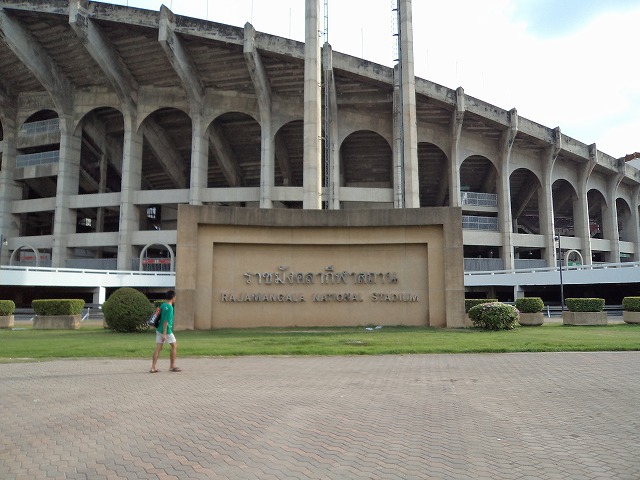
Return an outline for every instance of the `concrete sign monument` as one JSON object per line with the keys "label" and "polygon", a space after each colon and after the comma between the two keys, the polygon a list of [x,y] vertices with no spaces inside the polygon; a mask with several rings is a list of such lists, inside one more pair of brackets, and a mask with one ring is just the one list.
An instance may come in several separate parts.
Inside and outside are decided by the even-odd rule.
{"label": "concrete sign monument", "polygon": [[260,326],[294,326],[403,325],[453,327],[463,326],[464,299],[461,220],[460,208],[444,208],[400,210],[353,210],[333,211],[244,209],[181,205],[178,218],[177,312],[176,325],[178,329],[242,328]]}

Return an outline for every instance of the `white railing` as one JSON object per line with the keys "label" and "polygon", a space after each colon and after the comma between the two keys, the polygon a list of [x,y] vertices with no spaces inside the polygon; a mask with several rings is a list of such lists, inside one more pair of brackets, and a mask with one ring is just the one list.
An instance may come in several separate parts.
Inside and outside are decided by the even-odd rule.
{"label": "white railing", "polygon": [[492,231],[498,231],[498,217],[471,216],[463,215],[463,229],[473,230]]}
{"label": "white railing", "polygon": [[[617,269],[640,268],[640,262],[624,262],[622,263],[599,263],[591,265],[561,266],[563,271],[591,271]],[[558,272],[560,267],[545,267],[543,268],[520,268],[508,270],[497,270],[473,271],[465,272],[465,275],[510,275],[518,273],[537,273]]]}
{"label": "white railing", "polygon": [[461,192],[461,205],[471,206],[492,207],[496,207],[498,202],[498,198],[497,194],[476,192]]}
{"label": "white railing", "polygon": [[54,132],[58,132],[60,128],[59,118],[54,118],[54,119],[25,123],[21,127],[20,134],[30,136],[41,134]]}
{"label": "white railing", "polygon": [[47,164],[58,163],[60,153],[58,149],[53,151],[41,152],[37,153],[16,155],[16,164],[17,168],[22,168],[30,166],[34,166]]}
{"label": "white railing", "polygon": [[54,273],[90,274],[93,275],[111,275],[134,276],[175,276],[175,272],[145,271],[107,270],[79,268],[67,268],[41,267],[29,266],[1,265],[0,271],[31,272]]}

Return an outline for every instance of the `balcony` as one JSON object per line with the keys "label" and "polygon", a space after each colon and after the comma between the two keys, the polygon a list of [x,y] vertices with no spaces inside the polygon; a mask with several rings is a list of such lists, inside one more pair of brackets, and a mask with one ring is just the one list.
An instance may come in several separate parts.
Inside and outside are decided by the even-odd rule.
{"label": "balcony", "polygon": [[463,229],[471,230],[486,231],[492,231],[496,232],[499,231],[498,224],[498,218],[496,217],[475,216],[463,215]]}
{"label": "balcony", "polygon": [[19,168],[52,164],[58,163],[60,153],[58,149],[53,151],[39,152],[37,153],[16,155],[16,167]]}
{"label": "balcony", "polygon": [[461,192],[461,205],[464,206],[487,207],[497,207],[498,203],[498,198],[497,194],[488,193],[470,192]]}

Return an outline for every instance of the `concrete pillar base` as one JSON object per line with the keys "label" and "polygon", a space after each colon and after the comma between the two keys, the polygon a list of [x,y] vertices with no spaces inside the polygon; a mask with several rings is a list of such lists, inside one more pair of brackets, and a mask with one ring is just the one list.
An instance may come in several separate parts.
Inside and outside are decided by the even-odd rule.
{"label": "concrete pillar base", "polygon": [[33,329],[80,329],[81,315],[68,315],[46,316],[38,316],[33,319]]}

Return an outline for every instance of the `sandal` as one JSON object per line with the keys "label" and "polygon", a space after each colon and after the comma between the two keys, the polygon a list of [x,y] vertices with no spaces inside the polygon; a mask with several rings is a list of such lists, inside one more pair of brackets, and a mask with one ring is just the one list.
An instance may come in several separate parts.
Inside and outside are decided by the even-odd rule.
{"label": "sandal", "polygon": [[169,370],[172,372],[181,372],[182,370],[182,369],[178,367],[174,367]]}
{"label": "sandal", "polygon": [[158,373],[161,371],[158,369],[152,369],[148,372],[151,373]]}

